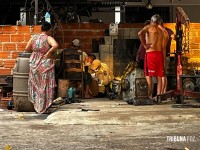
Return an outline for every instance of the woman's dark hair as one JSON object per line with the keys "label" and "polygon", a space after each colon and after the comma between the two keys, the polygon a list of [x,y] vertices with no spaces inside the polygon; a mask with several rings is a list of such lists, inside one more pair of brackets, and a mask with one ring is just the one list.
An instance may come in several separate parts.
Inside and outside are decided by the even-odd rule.
{"label": "woman's dark hair", "polygon": [[51,24],[47,22],[43,22],[41,27],[41,31],[49,31],[51,28]]}
{"label": "woman's dark hair", "polygon": [[92,58],[94,61],[96,58],[97,57],[93,54],[88,54],[88,57]]}

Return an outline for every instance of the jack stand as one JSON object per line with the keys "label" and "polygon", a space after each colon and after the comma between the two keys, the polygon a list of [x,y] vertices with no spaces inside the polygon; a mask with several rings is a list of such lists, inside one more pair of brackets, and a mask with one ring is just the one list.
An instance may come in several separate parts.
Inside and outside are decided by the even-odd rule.
{"label": "jack stand", "polygon": [[[182,62],[182,55],[186,50],[186,46],[189,53],[189,27],[190,21],[188,17],[185,13],[181,7],[177,7],[176,12],[176,55],[176,71],[177,79],[176,83],[177,85],[175,95],[176,100],[176,104],[172,105],[172,107],[179,108],[192,107],[194,107],[194,105],[189,105],[184,102],[184,99],[186,95],[186,91],[183,86],[183,78],[189,77],[187,75],[183,75]],[[187,41],[188,42],[184,41],[185,42],[183,45],[183,40],[184,34],[183,29],[183,25],[188,29],[186,30],[185,28],[185,33],[187,30],[188,34],[186,38],[185,36],[185,40],[186,40],[187,37]],[[185,87],[190,87],[190,85],[188,82],[188,86]],[[199,106],[195,105],[195,106],[199,108]],[[183,46],[185,46],[184,48],[183,50]],[[199,94],[200,96],[200,93]]]}
{"label": "jack stand", "polygon": [[183,95],[179,94],[175,96],[176,100],[176,104],[184,104],[184,99]]}
{"label": "jack stand", "polygon": [[170,98],[172,101],[172,97],[174,97],[176,91],[174,90],[169,90],[171,91],[167,91],[165,94],[157,95],[157,99],[155,100],[157,100],[157,104],[159,104],[163,101],[167,100],[167,98]]}

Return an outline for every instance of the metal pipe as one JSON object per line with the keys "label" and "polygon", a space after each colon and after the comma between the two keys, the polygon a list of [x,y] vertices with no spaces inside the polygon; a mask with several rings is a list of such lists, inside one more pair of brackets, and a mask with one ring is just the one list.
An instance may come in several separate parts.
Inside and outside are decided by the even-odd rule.
{"label": "metal pipe", "polygon": [[34,25],[38,25],[38,0],[35,0],[35,10],[34,21]]}

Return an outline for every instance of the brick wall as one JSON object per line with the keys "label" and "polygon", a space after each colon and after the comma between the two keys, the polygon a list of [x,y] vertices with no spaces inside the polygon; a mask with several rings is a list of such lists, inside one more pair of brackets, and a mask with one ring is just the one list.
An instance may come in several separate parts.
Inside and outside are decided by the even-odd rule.
{"label": "brick wall", "polygon": [[[0,26],[0,75],[11,75],[11,70],[14,66],[16,58],[20,52],[24,51],[25,46],[30,38],[32,34],[36,34],[40,32],[40,26],[34,26],[30,28],[30,26]],[[55,38],[58,42],[61,48],[65,48],[70,47],[72,40],[76,38],[80,39],[83,44],[82,48],[85,52],[90,53],[92,52],[92,39],[96,39],[97,41],[104,36],[104,31],[109,28],[109,24],[95,23],[74,23],[70,24],[63,24],[62,29],[58,28],[55,33]],[[200,62],[200,42],[199,44],[200,38],[200,23],[190,23],[190,53],[186,53],[185,55],[190,58],[188,62]],[[130,38],[137,38],[132,35],[138,36],[136,35],[138,34],[131,31],[136,31],[144,25],[142,24],[120,24],[118,28],[122,28],[126,31],[122,32],[126,35],[130,31]],[[168,23],[164,25],[168,27],[175,31],[175,23]],[[176,47],[175,41],[172,41],[172,45],[171,49],[172,53]],[[116,38],[120,38],[121,34]],[[131,29],[136,28],[136,30]]]}
{"label": "brick wall", "polygon": [[11,69],[14,67],[16,60],[17,57],[20,52],[23,52],[26,45],[32,34],[39,33],[40,31],[40,26],[0,26],[0,75],[10,75],[11,73]]}
{"label": "brick wall", "polygon": [[[71,42],[76,38],[80,39],[80,40],[82,44],[81,49],[87,53],[91,53],[92,51],[92,39],[93,39],[99,40],[99,38],[103,37],[105,29],[109,27],[109,25],[108,24],[98,23],[73,23],[69,24],[63,24],[61,29],[60,27],[55,34],[55,38],[59,44],[60,46],[60,48],[67,48],[71,46]],[[63,43],[63,39],[64,37],[64,41]]]}

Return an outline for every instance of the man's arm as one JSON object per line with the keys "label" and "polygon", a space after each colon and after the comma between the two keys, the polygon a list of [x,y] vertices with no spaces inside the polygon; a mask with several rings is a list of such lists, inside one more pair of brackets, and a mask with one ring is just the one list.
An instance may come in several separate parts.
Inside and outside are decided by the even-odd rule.
{"label": "man's arm", "polygon": [[164,38],[166,45],[169,39],[170,38],[172,37],[169,37],[167,30],[162,26],[160,25],[157,26],[163,31],[164,35]]}
{"label": "man's arm", "polygon": [[149,29],[149,25],[146,26],[141,30],[138,32],[138,34],[140,41],[142,45],[145,49],[149,49],[151,46],[151,44],[147,44],[146,41],[145,37],[147,37],[145,35],[147,34]]}
{"label": "man's arm", "polygon": [[174,33],[169,37],[174,40],[176,39],[176,37]]}
{"label": "man's arm", "polygon": [[168,33],[170,37],[168,37],[174,40],[176,40],[176,37],[174,33],[171,29],[166,27],[167,30],[168,28],[168,32],[170,33]]}
{"label": "man's arm", "polygon": [[141,30],[138,32],[138,34],[140,41],[143,47],[144,45],[145,48],[146,49],[145,45],[146,46],[145,34],[149,31],[148,30],[147,26],[145,27]]}

